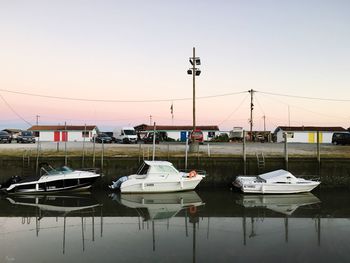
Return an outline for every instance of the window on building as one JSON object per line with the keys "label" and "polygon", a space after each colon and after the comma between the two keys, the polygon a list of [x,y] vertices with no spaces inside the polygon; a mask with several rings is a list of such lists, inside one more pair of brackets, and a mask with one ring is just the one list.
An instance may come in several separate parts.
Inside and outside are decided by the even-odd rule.
{"label": "window on building", "polygon": [[89,138],[89,131],[82,131],[82,137],[85,138]]}
{"label": "window on building", "polygon": [[40,132],[38,131],[34,131],[33,134],[35,137],[39,137],[40,136]]}

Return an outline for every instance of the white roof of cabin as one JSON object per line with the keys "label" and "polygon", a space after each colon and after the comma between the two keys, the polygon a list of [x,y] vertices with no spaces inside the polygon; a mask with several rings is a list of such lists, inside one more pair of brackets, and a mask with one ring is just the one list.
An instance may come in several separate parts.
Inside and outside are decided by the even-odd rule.
{"label": "white roof of cabin", "polygon": [[169,166],[173,166],[172,163],[171,163],[167,161],[144,161],[147,165],[151,166],[158,165],[158,166],[160,165]]}
{"label": "white roof of cabin", "polygon": [[282,169],[278,170],[266,173],[259,175],[259,177],[269,183],[280,182],[291,182],[296,180],[296,177],[289,172]]}

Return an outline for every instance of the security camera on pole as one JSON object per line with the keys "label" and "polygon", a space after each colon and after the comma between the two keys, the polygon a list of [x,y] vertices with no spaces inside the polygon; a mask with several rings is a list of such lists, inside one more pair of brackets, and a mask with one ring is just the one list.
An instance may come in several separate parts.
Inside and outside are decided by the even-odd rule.
{"label": "security camera on pole", "polygon": [[[189,58],[189,62],[191,63],[192,67],[193,68],[188,69],[187,72],[190,76],[191,74],[193,78],[193,127],[192,131],[195,131],[196,129],[196,117],[195,112],[196,114],[195,107],[195,78],[201,74],[201,72],[199,68],[196,68],[196,65],[201,65],[201,63],[200,58],[195,56],[195,47],[193,47],[193,56]],[[198,152],[199,148],[199,142],[192,140],[191,141],[190,148],[190,152]]]}

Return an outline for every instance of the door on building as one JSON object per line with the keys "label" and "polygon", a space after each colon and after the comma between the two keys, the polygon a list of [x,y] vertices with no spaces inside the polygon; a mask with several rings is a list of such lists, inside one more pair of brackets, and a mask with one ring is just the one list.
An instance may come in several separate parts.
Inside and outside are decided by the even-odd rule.
{"label": "door on building", "polygon": [[58,131],[54,131],[54,142],[59,142],[60,140],[60,132]]}
{"label": "door on building", "polygon": [[64,142],[68,141],[68,132],[66,131],[62,131],[62,141]]}
{"label": "door on building", "polygon": [[180,138],[181,142],[185,142],[187,137],[187,132],[185,131],[181,131],[180,136]]}

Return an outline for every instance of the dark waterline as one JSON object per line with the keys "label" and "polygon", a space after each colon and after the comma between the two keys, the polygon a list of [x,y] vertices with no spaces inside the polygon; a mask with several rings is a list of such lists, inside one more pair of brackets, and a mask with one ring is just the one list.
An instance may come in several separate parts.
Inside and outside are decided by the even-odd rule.
{"label": "dark waterline", "polygon": [[283,195],[243,195],[222,189],[220,190],[162,194],[132,195],[120,195],[102,191],[77,195],[33,196],[2,196],[0,202],[0,262],[229,262],[349,262],[350,234],[350,190],[316,190],[313,194]]}

